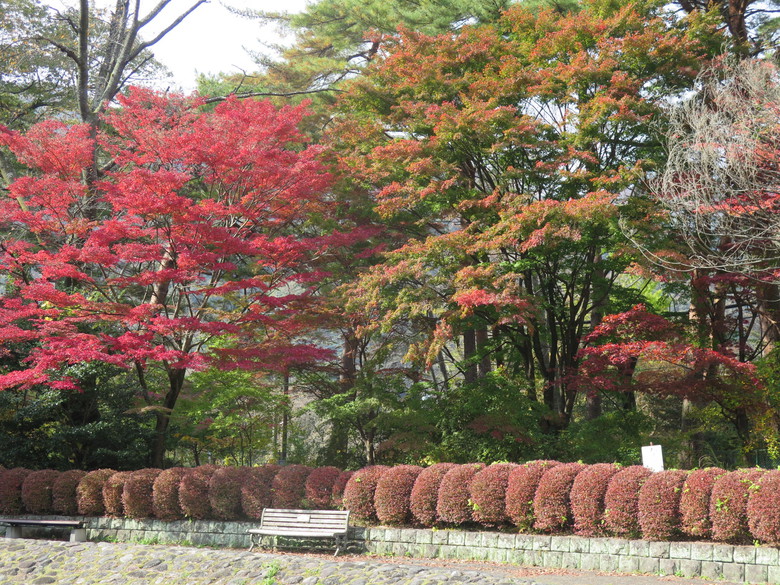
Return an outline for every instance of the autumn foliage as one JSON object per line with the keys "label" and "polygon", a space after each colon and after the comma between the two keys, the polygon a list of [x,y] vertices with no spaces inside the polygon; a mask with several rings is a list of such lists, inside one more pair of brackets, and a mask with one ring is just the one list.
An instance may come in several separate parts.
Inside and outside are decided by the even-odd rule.
{"label": "autumn foliage", "polygon": [[680,500],[681,524],[681,529],[683,533],[696,538],[709,538],[711,534],[710,507],[711,493],[715,482],[718,478],[727,473],[724,469],[712,467],[692,471],[685,480]]}
{"label": "autumn foliage", "polygon": [[106,511],[103,498],[103,488],[108,478],[112,476],[117,471],[110,469],[100,469],[89,472],[82,478],[77,487],[77,502],[79,514],[87,516],[102,516]]}
{"label": "autumn foliage", "polygon": [[154,480],[152,492],[152,503],[154,516],[160,519],[167,520],[176,520],[184,517],[179,500],[179,488],[181,480],[187,469],[180,467],[174,467],[163,470]]}
{"label": "autumn foliage", "polygon": [[261,466],[250,468],[246,475],[245,481],[241,487],[241,503],[243,512],[248,518],[261,519],[263,508],[271,507],[272,499],[272,485],[274,477],[281,466],[269,464]]}
{"label": "autumn foliage", "polygon": [[138,470],[133,472],[126,478],[122,495],[123,510],[124,516],[131,518],[145,518],[154,516],[153,495],[153,489],[155,481],[160,474],[162,470],[154,468],[147,468]]}
{"label": "autumn foliage", "polygon": [[460,465],[449,470],[444,476],[439,486],[437,505],[437,517],[442,522],[452,524],[461,524],[473,521],[472,510],[470,503],[470,487],[474,478],[485,466],[480,463]]}
{"label": "autumn foliage", "polygon": [[402,525],[408,523],[411,518],[410,501],[412,491],[416,480],[422,471],[422,467],[411,465],[400,465],[388,469],[382,474],[377,483],[374,498],[377,519],[383,524]]}
{"label": "autumn foliage", "polygon": [[600,463],[588,466],[575,476],[570,493],[571,508],[574,520],[574,531],[578,534],[585,536],[597,536],[603,534],[605,530],[604,521],[604,515],[605,505],[604,500],[610,479],[621,469],[614,464]]}
{"label": "autumn foliage", "polygon": [[637,465],[622,469],[610,479],[604,499],[605,510],[604,514],[605,526],[612,533],[621,536],[639,536],[640,528],[638,516],[639,510],[638,505],[640,489],[646,480],[652,475],[651,471],[642,466]]}
{"label": "autumn foliage", "polygon": [[332,506],[333,492],[334,486],[342,472],[337,467],[330,466],[315,468],[309,475],[306,480],[305,487],[305,500],[309,507],[313,509],[327,509]]}
{"label": "autumn foliage", "polygon": [[760,542],[777,546],[780,542],[780,490],[780,470],[772,470],[765,473],[759,480],[757,484],[757,489],[751,491],[748,501],[747,511],[748,525],[752,536]]}
{"label": "autumn foliage", "polygon": [[712,539],[720,542],[742,543],[751,541],[747,514],[747,508],[750,495],[757,490],[760,480],[766,471],[759,469],[740,469],[721,476],[716,480],[713,486],[710,499],[710,515]]}
{"label": "autumn foliage", "polygon": [[425,527],[432,527],[437,522],[437,505],[439,488],[442,481],[447,472],[457,465],[450,463],[438,463],[422,470],[415,481],[410,498],[410,509],[416,522]]}
{"label": "autumn foliage", "polygon": [[469,488],[470,502],[472,509],[472,516],[473,520],[487,526],[499,526],[507,522],[506,507],[506,494],[509,477],[512,472],[517,466],[516,464],[502,463],[495,463],[478,472],[472,480]]}
{"label": "autumn foliage", "polygon": [[68,470],[60,474],[55,480],[52,487],[52,508],[55,513],[65,515],[74,515],[78,513],[78,509],[77,490],[81,480],[86,476],[87,472],[80,470]]}
{"label": "autumn foliage", "polygon": [[513,470],[508,479],[506,499],[506,512],[510,520],[522,531],[526,531],[532,528],[535,519],[534,510],[534,497],[541,478],[548,469],[561,463],[550,460],[537,460],[525,463]]}
{"label": "autumn foliage", "polygon": [[684,483],[688,475],[688,471],[678,470],[665,470],[653,474],[643,484],[639,494],[638,506],[639,522],[643,538],[650,540],[672,540],[679,535],[681,523],[680,500],[682,494]]}
{"label": "autumn foliage", "polygon": [[53,512],[53,497],[52,493],[54,484],[60,475],[60,471],[50,470],[40,470],[32,472],[26,476],[22,485],[21,497],[24,508],[30,513],[35,514],[49,514]]}
{"label": "autumn foliage", "polygon": [[24,510],[24,505],[22,499],[22,487],[25,479],[32,471],[24,468],[13,468],[0,471],[0,513],[5,514],[21,514]]}
{"label": "autumn foliage", "polygon": [[551,467],[542,475],[534,497],[534,513],[535,517],[534,528],[544,532],[549,532],[564,529],[572,525],[573,519],[570,497],[571,488],[577,476],[585,467],[582,463],[567,463]]}
{"label": "autumn foliage", "polygon": [[382,475],[389,468],[377,465],[367,467],[356,471],[349,479],[346,485],[343,496],[343,504],[346,509],[350,510],[355,517],[363,521],[376,521],[376,510],[374,502],[374,497],[377,485]]}

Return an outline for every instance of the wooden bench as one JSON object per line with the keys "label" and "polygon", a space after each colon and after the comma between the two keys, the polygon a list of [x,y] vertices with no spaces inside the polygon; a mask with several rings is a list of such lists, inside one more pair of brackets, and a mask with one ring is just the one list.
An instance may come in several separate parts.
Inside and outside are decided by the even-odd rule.
{"label": "wooden bench", "polygon": [[249,550],[260,543],[263,536],[273,536],[273,550],[277,550],[277,537],[304,538],[331,538],[335,539],[336,548],[334,556],[338,554],[340,549],[347,546],[349,517],[350,511],[322,510],[263,509],[259,528],[248,530],[251,544]]}
{"label": "wooden bench", "polygon": [[9,518],[0,518],[0,525],[7,525],[5,536],[7,538],[22,538],[22,526],[50,527],[57,528],[68,528],[71,530],[70,535],[70,542],[83,542],[87,541],[85,528],[82,521],[60,520],[25,519]]}

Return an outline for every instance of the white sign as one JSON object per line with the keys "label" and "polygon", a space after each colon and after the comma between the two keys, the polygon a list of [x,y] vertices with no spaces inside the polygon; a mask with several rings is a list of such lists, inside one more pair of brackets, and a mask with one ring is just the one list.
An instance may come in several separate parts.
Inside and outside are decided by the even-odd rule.
{"label": "white sign", "polygon": [[642,465],[654,472],[663,471],[664,469],[662,446],[658,445],[651,445],[641,447],[642,457]]}

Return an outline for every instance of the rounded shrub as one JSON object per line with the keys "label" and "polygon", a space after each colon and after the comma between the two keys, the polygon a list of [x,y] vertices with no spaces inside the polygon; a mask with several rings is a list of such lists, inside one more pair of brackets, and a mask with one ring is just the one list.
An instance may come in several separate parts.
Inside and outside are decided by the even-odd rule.
{"label": "rounded shrub", "polygon": [[163,470],[155,468],[146,468],[131,472],[129,476],[126,478],[122,496],[124,515],[129,518],[149,518],[154,516],[153,501],[153,490],[154,482]]}
{"label": "rounded shrub", "polygon": [[764,474],[758,482],[757,489],[750,491],[747,508],[748,526],[753,537],[762,543],[776,545],[780,544],[780,470],[772,470]]}
{"label": "rounded shrub", "polygon": [[363,468],[355,472],[349,479],[344,490],[343,505],[345,509],[350,510],[352,516],[359,520],[366,522],[377,521],[374,501],[374,497],[377,484],[381,476],[389,467],[379,465],[375,465]]}
{"label": "rounded shrub", "polygon": [[117,517],[121,517],[124,513],[123,498],[124,485],[132,472],[126,471],[116,472],[106,479],[102,491],[105,510],[106,515]]}
{"label": "rounded shrub", "polygon": [[680,502],[681,524],[681,531],[685,534],[692,537],[702,539],[711,538],[711,524],[709,512],[712,489],[716,479],[728,472],[720,468],[711,467],[692,471],[688,476],[683,486]]}
{"label": "rounded shrub", "polygon": [[642,537],[647,540],[671,540],[681,533],[680,501],[684,484],[689,472],[682,470],[666,470],[654,473],[645,481],[640,490],[638,502],[638,515]]}
{"label": "rounded shrub", "polygon": [[304,507],[305,488],[305,484],[308,477],[313,470],[310,466],[294,464],[284,466],[277,472],[272,482],[272,506],[275,508],[281,508],[296,509]]}
{"label": "rounded shrub", "polygon": [[345,488],[349,480],[355,472],[351,471],[343,471],[335,481],[332,490],[332,505],[334,508],[343,509],[344,505],[343,501]]}
{"label": "rounded shrub", "polygon": [[0,474],[0,514],[15,515],[24,513],[24,505],[22,499],[22,487],[25,479],[32,471],[25,468],[4,469]]}
{"label": "rounded shrub", "polygon": [[625,468],[614,474],[610,480],[604,499],[604,523],[607,530],[613,534],[621,536],[639,536],[640,528],[638,517],[638,500],[641,487],[652,473],[649,469],[639,465],[633,465]]}
{"label": "rounded shrub", "polygon": [[89,472],[81,479],[76,490],[78,513],[87,516],[103,516],[106,512],[102,493],[106,480],[117,472],[112,469],[107,469],[103,468]]}
{"label": "rounded shrub", "polygon": [[604,532],[604,513],[605,505],[604,501],[609,481],[621,469],[618,465],[610,463],[601,463],[586,466],[576,477],[572,485],[570,496],[571,506],[574,522],[574,532],[583,536],[601,536]]}
{"label": "rounded shrub", "polygon": [[208,498],[215,518],[223,520],[234,520],[242,517],[241,489],[247,475],[247,467],[219,467],[212,475],[209,481]]}
{"label": "rounded shrub", "polygon": [[217,467],[213,465],[203,465],[196,467],[187,469],[182,477],[179,488],[179,502],[183,513],[186,518],[197,519],[208,519],[212,517],[212,512],[208,496],[209,481],[212,474],[216,471]]}
{"label": "rounded shrub", "polygon": [[332,507],[332,500],[333,488],[336,481],[341,474],[341,470],[333,466],[317,467],[310,473],[306,480],[304,494],[304,498],[307,503],[307,507],[313,509],[328,509]]}
{"label": "rounded shrub", "polygon": [[63,472],[59,474],[52,487],[52,508],[54,513],[64,515],[74,515],[78,513],[77,489],[80,482],[87,474],[85,471],[76,469]]}
{"label": "rounded shrub", "polygon": [[564,530],[573,524],[573,516],[570,497],[572,486],[577,476],[586,466],[580,463],[566,463],[549,468],[542,476],[534,496],[533,504],[535,518],[534,529],[545,532],[551,532]]}
{"label": "rounded shrub", "polygon": [[26,476],[23,481],[21,493],[22,503],[27,512],[33,514],[44,515],[53,513],[52,498],[53,484],[59,476],[61,472],[55,470],[45,469],[43,470],[33,471]]}
{"label": "rounded shrub", "polygon": [[410,498],[410,510],[415,521],[425,527],[432,527],[438,519],[436,511],[438,498],[439,487],[445,474],[458,465],[451,463],[438,463],[422,470],[415,481]]}
{"label": "rounded shrub", "polygon": [[269,464],[257,467],[253,467],[248,470],[241,489],[241,503],[243,512],[247,517],[255,519],[260,519],[264,508],[272,507],[271,488],[274,477],[281,466],[273,464]]}
{"label": "rounded shrub", "polygon": [[452,468],[445,474],[440,483],[437,504],[437,518],[442,522],[456,525],[472,522],[472,508],[469,502],[470,498],[470,485],[475,475],[486,466],[482,463],[459,465]]}
{"label": "rounded shrub", "polygon": [[511,463],[494,463],[479,471],[473,478],[469,487],[470,500],[473,520],[487,527],[495,527],[506,523],[508,519],[506,512],[506,492],[510,475],[518,465]]}
{"label": "rounded shrub", "polygon": [[534,460],[521,465],[514,469],[510,475],[508,480],[506,498],[506,513],[509,520],[523,532],[531,529],[534,522],[534,511],[533,502],[536,490],[543,474],[552,467],[560,464],[560,462],[551,460]]}
{"label": "rounded shrub", "polygon": [[402,525],[408,523],[411,517],[410,504],[411,493],[415,482],[422,471],[421,467],[413,465],[399,465],[387,469],[378,480],[374,496],[374,501],[377,518],[381,524]]}
{"label": "rounded shrub", "polygon": [[161,471],[154,481],[152,488],[152,509],[155,517],[164,520],[176,520],[185,518],[179,502],[179,488],[181,480],[186,470],[181,467],[173,467]]}
{"label": "rounded shrub", "polygon": [[765,472],[760,468],[742,469],[727,473],[716,480],[713,486],[710,502],[710,518],[712,525],[711,531],[713,540],[732,543],[746,543],[751,541],[747,515],[747,505],[750,494],[756,490],[759,481]]}

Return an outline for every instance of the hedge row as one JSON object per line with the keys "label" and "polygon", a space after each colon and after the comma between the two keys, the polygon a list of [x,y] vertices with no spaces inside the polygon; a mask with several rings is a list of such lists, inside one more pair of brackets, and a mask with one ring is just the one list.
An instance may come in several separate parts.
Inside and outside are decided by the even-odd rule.
{"label": "hedge row", "polygon": [[347,508],[358,521],[396,525],[431,526],[471,525],[548,533],[573,533],[587,536],[610,535],[660,540],[691,538],[737,543],[757,541],[775,545],[780,543],[780,471],[745,469],[729,472],[716,468],[687,471],[672,470],[654,473],[641,466],[620,467],[613,464],[588,465],[553,461],[532,461],[524,464],[498,463],[490,465],[440,463],[424,469],[415,465],[373,466],[349,473],[333,467],[312,468],[301,465],[267,465],[253,468],[202,466],[196,468],[144,469],[127,473],[106,469],[89,472],[15,469],[0,469],[0,515],[24,514],[103,515],[134,517],[220,519],[259,518],[264,507],[315,509]]}

